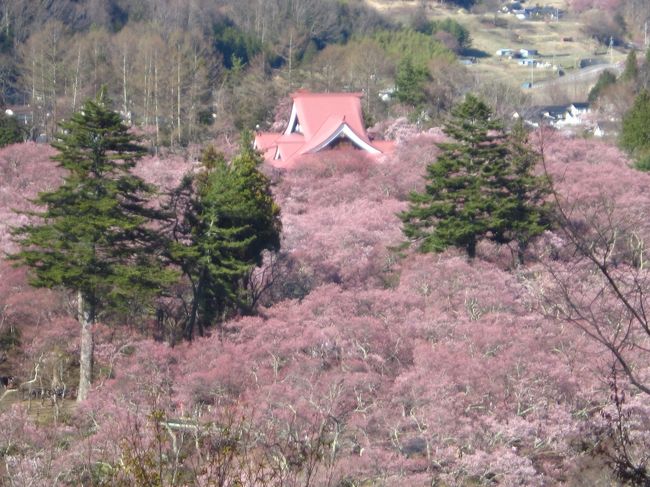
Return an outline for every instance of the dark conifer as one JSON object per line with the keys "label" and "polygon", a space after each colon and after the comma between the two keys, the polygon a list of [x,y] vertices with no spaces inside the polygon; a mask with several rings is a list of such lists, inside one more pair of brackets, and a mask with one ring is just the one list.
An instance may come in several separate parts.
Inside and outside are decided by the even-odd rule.
{"label": "dark conifer", "polygon": [[639,70],[637,58],[635,50],[631,50],[626,58],[625,67],[621,77],[622,81],[636,82],[639,76]]}
{"label": "dark conifer", "polygon": [[592,103],[596,102],[601,95],[603,95],[608,88],[616,83],[616,75],[609,70],[605,70],[600,74],[598,79],[596,83],[593,87],[589,92],[588,97],[588,102]]}
{"label": "dark conifer", "polygon": [[642,170],[650,170],[650,128],[650,92],[643,90],[636,97],[633,105],[623,118],[619,144],[631,156],[636,159],[636,167]]}
{"label": "dark conifer", "polygon": [[22,142],[25,134],[15,117],[6,115],[4,113],[0,113],[0,148],[10,144]]}
{"label": "dark conifer", "polygon": [[541,232],[544,226],[540,205],[546,190],[544,181],[531,173],[537,159],[525,145],[522,135],[505,136],[502,124],[494,118],[492,112],[487,105],[472,95],[468,95],[464,101],[453,108],[450,119],[445,123],[444,132],[454,140],[439,144],[442,151],[436,160],[427,166],[426,187],[424,193],[411,193],[409,210],[400,214],[404,233],[409,240],[417,243],[422,252],[440,252],[451,246],[463,248],[471,259],[475,256],[477,242],[484,237],[503,244],[516,240],[522,250],[531,237]]}
{"label": "dark conifer", "polygon": [[395,78],[396,92],[397,99],[401,102],[416,107],[421,106],[426,99],[424,89],[424,85],[428,76],[428,72],[425,68],[414,63],[410,56],[406,56],[398,66]]}
{"label": "dark conifer", "polygon": [[78,400],[86,399],[91,382],[93,340],[91,326],[104,311],[126,312],[136,299],[145,299],[171,281],[172,274],[158,266],[154,251],[156,237],[148,225],[155,214],[146,208],[146,199],[154,189],[129,172],[145,151],[111,108],[104,88],[95,100],[88,100],[70,120],[62,124],[57,140],[52,144],[60,152],[52,158],[67,171],[61,186],[55,190],[40,193],[34,202],[45,210],[31,213],[34,222],[14,229],[14,234],[22,250],[11,258],[31,269],[31,284],[38,287],[62,287],[76,292],[78,300],[78,319],[81,325],[81,352]]}
{"label": "dark conifer", "polygon": [[177,194],[185,193],[184,214],[176,229],[171,250],[171,259],[180,266],[191,285],[192,295],[188,307],[189,313],[184,332],[185,338],[192,339],[196,327],[201,335],[205,327],[224,318],[224,312],[245,307],[242,297],[245,278],[253,267],[261,264],[264,250],[277,251],[280,246],[280,229],[279,209],[272,198],[269,181],[258,169],[261,159],[258,153],[253,150],[250,137],[244,137],[239,153],[229,165],[224,158],[211,148],[204,151],[202,158],[203,170],[198,176],[186,178]]}

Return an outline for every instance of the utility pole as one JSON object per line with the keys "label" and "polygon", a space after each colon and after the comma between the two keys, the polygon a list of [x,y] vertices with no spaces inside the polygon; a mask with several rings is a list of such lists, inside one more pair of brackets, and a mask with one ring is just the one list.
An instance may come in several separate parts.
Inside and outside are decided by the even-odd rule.
{"label": "utility pole", "polygon": [[647,30],[648,26],[648,21],[646,20],[644,24],[644,47],[647,48],[648,46]]}

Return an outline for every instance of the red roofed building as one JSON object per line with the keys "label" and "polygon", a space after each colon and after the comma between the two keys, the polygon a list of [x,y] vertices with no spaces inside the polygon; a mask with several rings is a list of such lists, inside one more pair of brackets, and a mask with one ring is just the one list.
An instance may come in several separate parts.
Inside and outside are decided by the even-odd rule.
{"label": "red roofed building", "polygon": [[304,90],[292,94],[293,105],[287,129],[282,133],[257,133],[255,139],[255,148],[263,152],[265,159],[275,166],[286,167],[298,156],[317,152],[342,145],[349,145],[372,154],[382,154],[387,144],[377,144],[370,141],[364,126],[361,107],[361,93],[311,93]]}

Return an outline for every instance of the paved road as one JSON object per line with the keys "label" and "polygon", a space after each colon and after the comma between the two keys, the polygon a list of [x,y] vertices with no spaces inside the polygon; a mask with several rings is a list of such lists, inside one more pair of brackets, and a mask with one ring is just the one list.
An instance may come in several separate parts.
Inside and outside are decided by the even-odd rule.
{"label": "paved road", "polygon": [[623,70],[623,65],[619,63],[613,64],[601,64],[587,67],[577,70],[573,70],[564,75],[565,76],[540,81],[533,84],[533,89],[554,86],[563,86],[572,84],[578,82],[592,81],[595,83],[597,79],[603,71],[608,70],[615,72],[618,76]]}

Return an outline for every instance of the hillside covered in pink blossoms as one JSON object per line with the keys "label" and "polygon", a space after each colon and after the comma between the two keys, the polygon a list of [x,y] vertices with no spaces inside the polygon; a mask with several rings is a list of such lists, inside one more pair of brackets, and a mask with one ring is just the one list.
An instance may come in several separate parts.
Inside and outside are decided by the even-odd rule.
{"label": "hillside covered in pink blossoms", "polygon": [[[273,180],[273,192],[282,212],[283,236],[281,253],[266,262],[268,290],[261,296],[258,314],[232,320],[189,343],[170,344],[160,340],[156,322],[137,322],[116,326],[96,325],[96,375],[89,401],[81,405],[63,403],[55,412],[42,399],[24,400],[7,393],[0,400],[1,479],[9,485],[127,485],[160,469],[168,485],[488,486],[615,485],[610,463],[615,425],[610,376],[613,359],[607,350],[560,316],[557,281],[564,276],[588,297],[592,281],[576,272],[564,235],[553,227],[529,246],[523,265],[514,265],[512,249],[482,243],[473,262],[457,249],[434,255],[398,248],[403,241],[398,213],[406,208],[409,192],[422,189],[425,166],[437,156],[440,130],[401,139],[394,153],[377,160],[341,150],[306,158],[292,171],[265,170]],[[618,149],[597,141],[567,138],[548,132],[532,135],[531,144],[545,155],[538,171],[548,170],[561,203],[573,219],[585,219],[585,230],[613,222],[631,231],[640,242],[649,239],[650,175],[633,170]],[[5,259],[0,264],[0,336],[17,342],[3,357],[0,372],[29,382],[37,364],[43,381],[62,369],[73,379],[79,344],[68,296],[62,291],[33,290],[27,283],[26,274]],[[0,246],[4,252],[15,251],[9,231],[28,217],[13,210],[30,208],[29,198],[58,184],[61,174],[50,159],[54,149],[30,143],[0,149]],[[161,188],[160,198],[197,164],[190,159],[146,157],[140,162],[136,172]],[[633,455],[644,455],[650,410],[642,397],[627,389],[626,410]],[[642,377],[650,373],[647,360],[633,362]]]}

